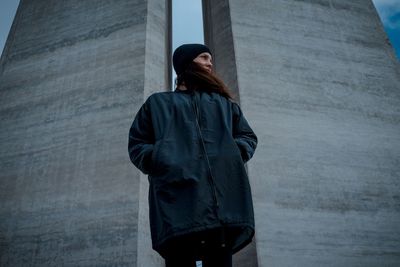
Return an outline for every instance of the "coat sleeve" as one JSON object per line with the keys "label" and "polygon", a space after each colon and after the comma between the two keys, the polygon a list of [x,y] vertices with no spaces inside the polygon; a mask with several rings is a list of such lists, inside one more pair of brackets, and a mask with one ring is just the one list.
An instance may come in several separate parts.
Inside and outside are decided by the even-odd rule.
{"label": "coat sleeve", "polygon": [[149,105],[146,101],[141,107],[136,115],[129,132],[128,152],[131,160],[134,165],[145,174],[149,174],[151,170],[151,160],[154,143],[154,133],[149,106]]}
{"label": "coat sleeve", "polygon": [[241,153],[242,158],[244,162],[246,162],[251,159],[255,151],[258,141],[257,137],[249,125],[242,112],[238,104],[232,102],[233,110],[233,137]]}

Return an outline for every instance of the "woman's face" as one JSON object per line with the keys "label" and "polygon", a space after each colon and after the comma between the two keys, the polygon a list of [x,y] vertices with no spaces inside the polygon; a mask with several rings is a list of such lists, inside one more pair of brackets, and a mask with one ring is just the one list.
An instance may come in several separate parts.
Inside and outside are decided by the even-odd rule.
{"label": "woman's face", "polygon": [[192,61],[196,63],[207,71],[211,73],[212,71],[212,58],[211,54],[207,52],[204,52],[200,54]]}

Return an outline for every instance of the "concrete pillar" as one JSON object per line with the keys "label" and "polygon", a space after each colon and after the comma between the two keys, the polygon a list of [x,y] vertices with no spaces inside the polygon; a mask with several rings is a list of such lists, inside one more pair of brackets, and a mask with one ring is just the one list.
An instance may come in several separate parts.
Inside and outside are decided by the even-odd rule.
{"label": "concrete pillar", "polygon": [[[217,1],[203,0],[203,14],[205,42],[213,52],[213,62],[214,68],[219,76],[220,76],[234,94],[236,102],[240,103],[240,92],[238,87],[237,64],[234,47],[234,41],[232,33],[232,24],[230,14],[229,1],[225,0]],[[257,261],[257,256],[255,238],[254,238],[252,243],[234,255],[233,260],[234,266],[247,267],[254,267],[258,266]]]}
{"label": "concrete pillar", "polygon": [[[146,28],[148,35],[146,39],[144,86],[144,96],[143,101],[153,93],[162,91],[167,89],[171,83],[171,66],[170,62],[171,48],[171,8],[171,0],[148,0],[147,10],[148,14]],[[138,245],[137,264],[138,267],[159,267],[164,266],[164,261],[161,256],[152,249],[150,229],[148,197],[149,187],[149,183],[147,175],[140,173],[139,196],[138,231],[137,247]]]}
{"label": "concrete pillar", "polygon": [[0,64],[0,251],[0,266],[144,266],[145,257],[151,257],[155,267],[162,262],[157,256],[140,254],[142,248],[138,243],[144,232],[146,219],[137,217],[142,211],[143,194],[140,190],[143,178],[130,162],[127,152],[128,131],[134,115],[151,90],[160,91],[166,88],[165,76],[166,54],[166,22],[165,1],[145,0],[87,1],[35,1],[21,0]]}
{"label": "concrete pillar", "polygon": [[[400,171],[400,121],[399,116],[400,90],[400,66],[389,43],[372,2],[363,0],[352,1],[338,0],[301,1],[284,0],[280,1],[264,0],[255,1],[223,0],[228,16],[222,17],[211,13],[212,21],[219,21],[219,25],[230,25],[232,38],[216,40],[218,33],[214,33],[213,47],[233,49],[239,95],[241,106],[259,138],[259,145],[255,155],[248,165],[255,204],[258,266],[400,266],[400,234],[398,225],[400,220],[400,186],[398,182]],[[232,65],[217,63],[218,69],[232,69]]]}

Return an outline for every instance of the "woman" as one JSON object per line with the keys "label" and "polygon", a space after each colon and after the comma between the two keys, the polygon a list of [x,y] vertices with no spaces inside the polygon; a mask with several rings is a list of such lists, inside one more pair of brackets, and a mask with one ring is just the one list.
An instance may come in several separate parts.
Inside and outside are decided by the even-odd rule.
{"label": "woman", "polygon": [[177,48],[173,55],[173,65],[177,75],[177,89],[173,92],[162,92],[151,95],[139,110],[130,129],[129,138],[129,155],[134,165],[144,173],[149,175],[150,186],[149,193],[150,223],[153,248],[165,258],[167,267],[195,266],[195,260],[203,260],[203,266],[232,266],[232,254],[249,244],[254,234],[254,224],[253,209],[250,188],[244,165],[252,156],[257,144],[257,138],[244,117],[240,108],[232,99],[232,95],[224,84],[212,71],[212,55],[208,47],[200,44],[186,44]]}

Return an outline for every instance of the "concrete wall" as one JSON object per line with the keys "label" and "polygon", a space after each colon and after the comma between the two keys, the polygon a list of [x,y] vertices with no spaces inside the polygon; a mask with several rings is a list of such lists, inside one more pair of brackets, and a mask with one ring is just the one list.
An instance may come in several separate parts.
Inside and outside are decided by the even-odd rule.
{"label": "concrete wall", "polygon": [[[147,12],[149,7],[153,10],[155,1],[124,0],[108,1],[89,0],[85,1],[35,1],[21,0],[1,61],[0,87],[0,266],[136,266],[137,261],[138,225],[140,172],[131,165],[127,152],[128,130],[135,113],[152,87],[156,92],[165,88],[164,74],[165,58],[165,24],[164,1],[158,1],[157,10]],[[162,74],[157,81],[150,74]]]}
{"label": "concrete wall", "polygon": [[[400,233],[399,229],[400,213],[400,66],[388,42],[377,14],[371,1],[319,0],[284,0],[280,1],[264,0],[253,1],[237,0],[225,0],[225,4],[230,12],[228,17],[223,18],[216,16],[212,19],[230,19],[230,24],[223,20],[220,25],[231,25],[235,63],[241,104],[245,114],[259,137],[259,145],[255,155],[248,165],[255,203],[258,266],[400,266]],[[213,48],[230,47],[232,42],[214,38]],[[222,68],[233,68],[227,64]]]}

